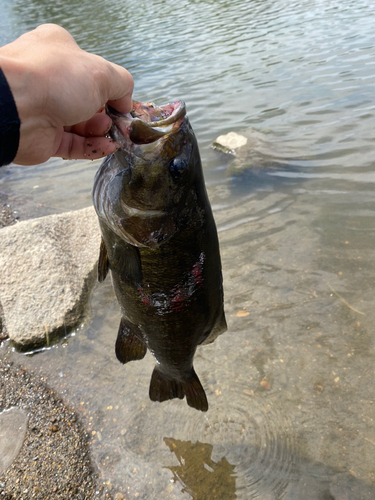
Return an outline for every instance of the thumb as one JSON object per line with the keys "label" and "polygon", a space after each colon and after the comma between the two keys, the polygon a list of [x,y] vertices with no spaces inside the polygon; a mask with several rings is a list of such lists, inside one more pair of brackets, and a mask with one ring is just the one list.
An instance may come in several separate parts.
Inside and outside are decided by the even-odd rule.
{"label": "thumb", "polygon": [[109,68],[108,67],[107,80],[105,90],[106,94],[107,94],[102,102],[108,102],[110,106],[111,106],[121,113],[125,114],[130,112],[132,108],[132,95],[134,87],[134,82],[130,73],[124,68],[116,64],[108,62]]}

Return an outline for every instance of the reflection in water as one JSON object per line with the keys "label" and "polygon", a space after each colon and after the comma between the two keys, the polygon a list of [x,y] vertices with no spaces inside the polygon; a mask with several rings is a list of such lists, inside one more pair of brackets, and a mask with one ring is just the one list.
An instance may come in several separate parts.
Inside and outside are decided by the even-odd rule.
{"label": "reflection in water", "polygon": [[[312,463],[300,458],[296,467],[285,474],[285,490],[268,490],[261,479],[257,486],[257,491],[248,491],[244,494],[240,490],[236,490],[236,466],[231,464],[224,456],[216,462],[212,459],[213,445],[205,443],[177,440],[173,438],[164,438],[164,442],[175,455],[180,465],[166,466],[173,474],[174,480],[179,482],[183,487],[182,492],[189,493],[194,500],[231,500],[239,498],[248,500],[252,499],[267,500],[373,500],[375,493],[374,489],[347,474],[327,468],[318,463]],[[276,468],[268,471],[270,476],[277,474]]]}
{"label": "reflection in water", "polygon": [[[213,474],[219,476],[219,470],[226,478],[216,490],[217,498],[226,499],[223,492],[234,493],[239,500],[271,495],[276,499],[282,499],[292,480],[299,477],[300,458],[305,451],[301,445],[303,438],[294,432],[292,422],[279,403],[267,401],[264,390],[252,395],[251,387],[255,388],[256,373],[253,369],[253,385],[232,369],[232,375],[225,374],[222,379],[213,385],[208,383],[212,404],[204,417],[193,409],[187,410],[183,402],[168,402],[163,406],[148,402],[141,407],[127,402],[128,409],[133,408],[123,420],[119,431],[121,435],[117,440],[121,445],[122,465],[142,463],[145,470],[154,471],[161,466],[172,471],[178,481],[183,483],[185,490],[199,499],[211,498],[207,493],[214,483]],[[179,463],[176,467],[170,465],[170,455],[166,451],[164,442],[176,456]],[[264,371],[269,357],[273,355],[271,349],[263,354],[262,363]],[[204,368],[209,362],[209,357],[205,356],[205,362],[201,363],[205,379],[210,376]],[[95,426],[104,428],[104,421],[100,419]],[[154,494],[160,494],[158,486],[154,485]],[[167,432],[174,438],[164,438]],[[203,348],[198,358],[205,354]],[[133,375],[139,377],[139,371]]]}
{"label": "reflection in water", "polygon": [[234,470],[235,466],[230,464],[224,456],[220,461],[216,462],[212,460],[211,456],[213,449],[212,444],[202,443],[198,441],[194,444],[190,441],[182,441],[171,438],[164,438],[164,442],[175,455],[180,464],[179,466],[171,466],[167,467],[172,471],[175,480],[178,480],[184,487],[183,492],[188,492],[194,500],[232,500],[237,498],[235,491],[236,490]]}

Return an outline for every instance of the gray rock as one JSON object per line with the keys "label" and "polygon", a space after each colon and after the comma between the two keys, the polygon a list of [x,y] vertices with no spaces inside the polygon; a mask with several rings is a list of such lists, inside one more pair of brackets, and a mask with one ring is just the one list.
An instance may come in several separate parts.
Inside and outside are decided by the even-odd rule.
{"label": "gray rock", "polygon": [[89,207],[81,210],[34,219],[1,229],[0,236],[0,296],[7,333],[15,345],[22,350],[49,343],[52,339],[75,328],[82,317],[88,297],[96,278],[96,264],[99,255],[100,233],[97,217],[93,208]]}

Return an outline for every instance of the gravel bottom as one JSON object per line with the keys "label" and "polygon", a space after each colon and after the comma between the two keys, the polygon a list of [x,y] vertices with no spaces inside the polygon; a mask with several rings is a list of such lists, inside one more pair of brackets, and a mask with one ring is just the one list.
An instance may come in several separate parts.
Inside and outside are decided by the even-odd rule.
{"label": "gravel bottom", "polygon": [[0,359],[0,412],[16,407],[24,411],[28,417],[27,429],[24,442],[18,455],[10,466],[0,477],[0,499],[13,500],[44,499],[55,500],[64,499],[81,500],[103,498],[103,487],[98,488],[98,477],[91,464],[88,447],[87,436],[74,411],[66,405],[46,384],[43,378],[35,376],[24,369]]}
{"label": "gravel bottom", "polygon": [[13,209],[7,202],[7,196],[1,193],[0,194],[0,228],[10,225],[11,225],[15,224],[18,220],[19,217],[18,212]]}

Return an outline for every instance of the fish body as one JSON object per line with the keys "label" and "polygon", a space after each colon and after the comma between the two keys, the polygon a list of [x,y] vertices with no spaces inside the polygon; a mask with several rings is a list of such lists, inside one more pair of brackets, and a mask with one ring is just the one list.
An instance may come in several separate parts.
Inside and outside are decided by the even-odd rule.
{"label": "fish body", "polygon": [[114,122],[110,134],[121,146],[117,152],[105,159],[96,175],[93,190],[93,200],[102,232],[102,240],[98,268],[99,281],[103,281],[110,268],[114,288],[122,314],[116,345],[116,357],[123,363],[143,358],[149,348],[157,362],[151,378],[149,396],[154,402],[186,397],[189,405],[203,411],[208,409],[207,397],[193,367],[193,358],[198,345],[209,343],[226,330],[226,324],[223,306],[223,289],[219,246],[216,228],[206,191],[197,141],[186,114],[186,109],[182,100],[162,107],[135,102],[132,115],[121,115],[111,109],[107,111]]}

